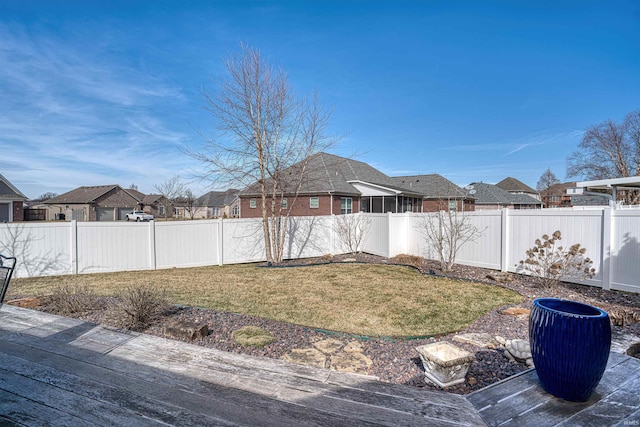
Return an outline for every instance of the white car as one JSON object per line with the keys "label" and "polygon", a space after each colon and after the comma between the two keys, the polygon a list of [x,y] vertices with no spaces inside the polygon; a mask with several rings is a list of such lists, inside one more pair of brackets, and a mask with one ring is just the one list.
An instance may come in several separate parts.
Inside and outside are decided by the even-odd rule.
{"label": "white car", "polygon": [[150,221],[154,219],[154,215],[148,214],[142,211],[133,211],[133,212],[126,214],[126,220],[128,221],[132,220],[131,221],[135,220],[136,222],[145,221]]}

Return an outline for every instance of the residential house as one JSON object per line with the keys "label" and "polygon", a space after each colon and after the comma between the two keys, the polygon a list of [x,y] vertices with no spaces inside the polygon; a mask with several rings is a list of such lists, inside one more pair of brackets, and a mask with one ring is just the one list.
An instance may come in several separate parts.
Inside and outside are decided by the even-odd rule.
{"label": "residential house", "polygon": [[[364,212],[382,213],[391,212],[421,212],[423,195],[418,191],[400,186],[393,179],[369,165],[365,163],[323,152],[310,156],[305,166],[305,173],[301,175],[302,163],[298,163],[283,171],[282,175],[293,177],[288,181],[283,181],[282,206],[293,216],[310,216]],[[260,200],[261,195],[259,185],[255,183],[239,193],[240,205],[240,218],[261,217]],[[300,182],[300,191],[295,190]],[[303,181],[297,181],[302,175]]]}
{"label": "residential house", "polygon": [[141,200],[134,190],[126,190],[118,185],[105,185],[101,186],[83,186],[52,198],[43,202],[48,208],[48,220],[59,219],[85,221],[105,221],[124,220],[126,214],[140,208]]}
{"label": "residential house", "polygon": [[508,209],[537,209],[542,207],[542,202],[527,194],[513,194],[497,186],[480,182],[475,182],[466,187],[471,195],[475,198],[475,210],[491,210],[507,208]]}
{"label": "residential house", "polygon": [[0,223],[5,222],[15,222],[24,220],[23,205],[27,198],[23,193],[19,190],[7,179],[0,174]]}
{"label": "residential house", "polygon": [[438,174],[430,174],[426,175],[419,175],[392,177],[391,179],[399,186],[413,190],[423,194],[422,207],[422,212],[431,212],[445,210],[456,210],[460,212],[472,211],[475,210],[475,197],[470,195],[464,190],[444,177]]}
{"label": "residential house", "polygon": [[575,191],[577,183],[575,181],[556,184],[541,192],[541,198],[545,208],[565,208],[577,206],[608,206],[612,196],[606,193],[591,192],[587,193],[583,192],[579,194]]}
{"label": "residential house", "polygon": [[239,216],[239,204],[240,204],[238,196],[239,190],[235,189],[229,189],[225,191],[211,191],[203,195],[197,199],[194,218],[218,218],[222,217],[227,218],[235,218]]}
{"label": "residential house", "polygon": [[172,218],[174,215],[174,203],[162,194],[145,194],[136,190],[131,189],[127,189],[127,191],[139,200],[138,208],[149,214],[153,215],[156,218]]}
{"label": "residential house", "polygon": [[535,190],[515,178],[508,177],[494,185],[512,194],[519,195],[527,195],[532,197],[538,200],[541,200],[540,194]]}

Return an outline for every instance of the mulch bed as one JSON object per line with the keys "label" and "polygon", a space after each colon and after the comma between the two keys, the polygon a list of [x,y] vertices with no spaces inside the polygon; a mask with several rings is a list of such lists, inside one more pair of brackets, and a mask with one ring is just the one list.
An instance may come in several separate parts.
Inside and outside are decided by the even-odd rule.
{"label": "mulch bed", "polygon": [[[191,307],[177,307],[162,320],[143,332],[164,337],[164,325],[177,320],[209,324],[209,336],[194,340],[196,344],[231,352],[274,358],[279,358],[294,348],[309,348],[313,342],[330,336],[348,342],[355,337],[239,314],[219,312]],[[640,306],[640,294],[604,290],[591,286],[563,283],[551,289],[540,289],[526,276],[508,274],[511,280],[499,283],[486,277],[497,272],[480,268],[457,265],[448,277],[493,284],[511,289],[524,296],[524,300],[518,307],[531,308],[534,299],[540,297],[553,297],[571,299],[600,307],[605,310],[636,309]],[[454,333],[433,338],[414,340],[390,340],[360,337],[366,354],[374,363],[368,373],[388,382],[436,390],[440,388],[425,381],[422,366],[415,348],[428,343],[445,340],[452,341]],[[501,348],[492,349],[476,347],[456,342],[455,345],[476,353],[465,383],[448,388],[449,392],[464,394],[474,391],[528,369],[525,364],[509,361]],[[458,333],[484,332],[510,339],[528,339],[528,319],[499,314],[505,307],[501,307],[486,314]],[[232,332],[246,325],[259,326],[271,332],[276,338],[275,342],[262,348],[244,347],[235,344],[231,336]],[[335,262],[362,262],[365,269],[367,263],[380,263],[393,264],[395,260],[359,253],[357,257],[345,256],[327,257],[286,262],[275,267],[286,267]],[[106,324],[111,323],[106,310],[96,310],[79,317],[89,321]],[[415,267],[425,274],[442,275],[436,262],[427,261]],[[629,323],[622,326],[613,326],[619,331],[640,336],[640,323]],[[39,307],[46,311],[47,307]]]}

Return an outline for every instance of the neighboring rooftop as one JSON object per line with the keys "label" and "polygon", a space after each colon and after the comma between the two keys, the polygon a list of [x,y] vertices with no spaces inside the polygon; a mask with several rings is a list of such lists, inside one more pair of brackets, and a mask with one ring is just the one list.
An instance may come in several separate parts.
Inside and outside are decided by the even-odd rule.
{"label": "neighboring rooftop", "polygon": [[532,205],[541,206],[542,202],[526,194],[513,194],[495,185],[478,182],[474,182],[468,187],[472,187],[469,192],[476,198],[476,205],[487,205],[491,204],[500,205]]}
{"label": "neighboring rooftop", "polygon": [[401,176],[390,178],[398,185],[423,194],[426,199],[461,198],[474,198],[458,186],[444,177],[438,174],[429,174],[425,175]]}
{"label": "neighboring rooftop", "polygon": [[513,193],[538,194],[538,192],[515,178],[511,177],[508,177],[494,185],[508,192]]}

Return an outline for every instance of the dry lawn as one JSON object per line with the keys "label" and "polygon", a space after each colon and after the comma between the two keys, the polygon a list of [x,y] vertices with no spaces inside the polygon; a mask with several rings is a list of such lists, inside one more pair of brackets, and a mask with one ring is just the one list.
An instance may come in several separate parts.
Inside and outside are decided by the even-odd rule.
{"label": "dry lawn", "polygon": [[13,280],[7,297],[18,296],[49,295],[61,283],[84,286],[101,295],[117,295],[132,285],[149,283],[165,288],[172,303],[246,314],[318,328],[372,336],[428,336],[460,330],[492,309],[521,302],[521,296],[509,290],[496,286],[424,276],[412,268],[400,266],[352,264],[335,264],[290,268],[263,268],[251,264],[196,268],[18,279]]}

